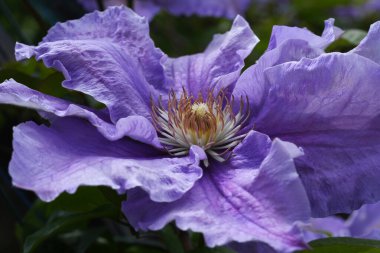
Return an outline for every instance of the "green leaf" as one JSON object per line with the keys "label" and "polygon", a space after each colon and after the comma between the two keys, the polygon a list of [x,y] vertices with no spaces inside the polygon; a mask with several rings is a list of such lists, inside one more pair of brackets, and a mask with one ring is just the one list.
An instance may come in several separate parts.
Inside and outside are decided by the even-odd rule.
{"label": "green leaf", "polygon": [[84,212],[92,210],[100,206],[108,204],[112,204],[118,208],[120,208],[120,202],[126,197],[117,195],[116,191],[113,190],[106,187],[85,187],[81,186],[74,194],[63,193],[56,199],[52,202],[48,204],[49,209],[56,211],[60,210],[64,211],[77,212]]}
{"label": "green leaf", "polygon": [[120,203],[126,196],[120,196],[114,191],[105,187],[85,187],[81,186],[74,194],[63,193],[58,198],[51,202],[48,203],[37,200],[35,203],[25,216],[23,220],[22,225],[20,228],[20,235],[22,239],[35,232],[46,224],[51,218],[63,213],[79,213],[88,212],[105,205],[113,206],[115,210],[113,217],[107,217],[117,221],[121,216]]}
{"label": "green leaf", "polygon": [[29,253],[34,252],[40,244],[49,238],[55,235],[65,231],[73,227],[77,227],[81,224],[85,223],[94,218],[113,217],[115,213],[120,210],[115,210],[114,206],[108,204],[87,212],[79,213],[61,213],[48,221],[46,225],[36,232],[26,238],[25,245],[24,243],[23,253]]}
{"label": "green leaf", "polygon": [[368,33],[364,31],[359,29],[349,29],[344,32],[341,37],[347,41],[354,45],[358,45],[361,41],[367,34]]}
{"label": "green leaf", "polygon": [[328,238],[315,240],[309,243],[312,249],[310,250],[300,251],[298,252],[303,252],[308,253],[306,252],[325,253],[380,253],[380,241],[353,238],[345,237],[337,237],[333,238]]}
{"label": "green leaf", "polygon": [[88,252],[88,250],[90,247],[92,245],[97,241],[100,236],[106,232],[106,229],[104,228],[100,228],[94,229],[92,228],[81,232],[80,234],[80,238],[79,243],[76,247],[75,253],[83,253]]}
{"label": "green leaf", "polygon": [[[180,234],[176,232],[173,226],[166,226],[160,233],[169,253],[184,253],[184,251],[180,238]],[[182,232],[185,233],[187,232]]]}

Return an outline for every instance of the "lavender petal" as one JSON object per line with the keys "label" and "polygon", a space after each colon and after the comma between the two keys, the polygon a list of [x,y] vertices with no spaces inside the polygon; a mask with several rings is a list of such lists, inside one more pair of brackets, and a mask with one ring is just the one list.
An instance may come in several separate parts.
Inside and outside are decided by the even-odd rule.
{"label": "lavender petal", "polygon": [[58,24],[49,30],[48,34],[38,46],[28,46],[21,44],[16,44],[16,58],[19,60],[35,56],[37,60],[43,60],[46,66],[56,68],[64,74],[66,79],[63,83],[64,87],[82,92],[90,95],[107,106],[110,112],[111,118],[114,123],[121,118],[131,115],[139,115],[150,118],[150,96],[157,97],[159,92],[165,83],[165,79],[160,61],[164,55],[159,49],[155,48],[153,42],[150,38],[148,23],[145,18],[139,16],[126,7],[119,7],[110,7],[106,11],[87,14],[81,19]]}
{"label": "lavender petal", "polygon": [[201,149],[196,147],[192,148],[189,156],[181,158],[167,158],[159,151],[147,145],[126,139],[111,142],[100,135],[92,125],[80,119],[70,118],[56,120],[50,127],[44,126],[39,126],[32,122],[22,124],[14,128],[13,153],[9,167],[9,171],[15,186],[34,191],[43,201],[51,201],[64,191],[71,193],[75,192],[78,187],[82,185],[94,186],[103,185],[111,187],[121,193],[128,189],[139,187],[148,192],[151,199],[155,201],[172,201],[177,199],[187,192],[202,175],[202,170],[198,165],[200,160],[206,156]]}
{"label": "lavender petal", "polygon": [[339,37],[343,32],[342,30],[334,26],[334,19],[329,19],[325,21],[325,28],[321,36],[316,35],[308,30],[304,28],[293,27],[283,26],[274,26],[268,47],[268,51],[273,49],[277,47],[282,43],[290,39],[298,39],[306,41],[313,47],[323,49],[325,48]]}
{"label": "lavender petal", "polygon": [[376,62],[376,63],[380,64],[380,51],[379,53],[380,48],[379,43],[378,44],[380,37],[380,22],[375,22],[377,23],[372,24],[367,35],[356,48],[355,48],[350,52],[355,53],[361,55]]}
{"label": "lavender petal", "polygon": [[117,140],[126,136],[144,143],[149,144],[158,148],[162,148],[155,129],[151,122],[147,119],[141,116],[130,116],[119,120],[114,124],[110,122],[97,111],[70,103],[64,100],[40,93],[25,86],[11,79],[0,84],[0,103],[15,105],[38,110],[41,115],[51,121],[58,117],[77,117],[87,119],[93,126],[97,128],[100,133],[109,140]]}
{"label": "lavender petal", "polygon": [[254,120],[256,129],[267,134],[273,138],[278,137],[284,140],[289,141],[303,148],[305,155],[296,160],[297,169],[306,188],[311,204],[314,217],[322,217],[337,213],[346,213],[358,208],[365,203],[372,203],[380,199],[380,191],[377,180],[380,175],[379,159],[380,151],[380,105],[379,101],[380,91],[378,84],[380,76],[380,67],[377,63],[356,54],[333,53],[324,55],[314,59],[303,59],[298,62],[289,62],[265,70],[267,85],[271,88],[264,99],[260,112]]}

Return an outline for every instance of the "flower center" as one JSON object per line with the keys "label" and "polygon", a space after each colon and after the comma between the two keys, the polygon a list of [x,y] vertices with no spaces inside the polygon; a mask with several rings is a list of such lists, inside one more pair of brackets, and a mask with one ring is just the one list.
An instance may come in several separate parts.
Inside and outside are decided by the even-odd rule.
{"label": "flower center", "polygon": [[[207,155],[219,162],[223,162],[227,160],[231,153],[232,148],[239,144],[246,134],[241,134],[240,130],[249,116],[249,110],[248,99],[246,99],[247,106],[244,106],[244,101],[241,97],[239,111],[235,114],[232,108],[234,100],[233,95],[229,98],[222,90],[214,97],[213,91],[209,91],[206,99],[200,93],[197,98],[187,94],[185,89],[178,100],[173,90],[169,94],[168,103],[166,109],[164,108],[160,98],[157,106],[152,101],[152,115],[156,128],[160,135],[159,139],[169,153],[175,156],[180,156],[188,154],[189,150],[192,145],[197,145],[204,149]],[[209,163],[206,159],[204,163],[207,168]]]}

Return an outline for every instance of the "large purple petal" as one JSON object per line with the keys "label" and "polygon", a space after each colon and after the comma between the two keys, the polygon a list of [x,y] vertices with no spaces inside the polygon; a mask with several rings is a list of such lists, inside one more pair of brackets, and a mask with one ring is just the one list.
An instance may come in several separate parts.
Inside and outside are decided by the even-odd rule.
{"label": "large purple petal", "polygon": [[205,16],[224,17],[232,19],[236,17],[239,14],[244,14],[250,3],[250,0],[139,0],[134,2],[134,8],[136,12],[149,18],[156,14],[160,7],[173,14],[178,15],[188,15],[186,16],[197,14],[195,15]]}
{"label": "large purple petal", "polygon": [[150,96],[157,97],[157,90],[161,90],[165,80],[160,60],[163,56],[162,52],[155,47],[149,36],[149,28],[146,19],[139,16],[129,9],[121,7],[112,7],[103,12],[96,12],[86,15],[81,19],[55,25],[39,45],[35,47],[20,44],[16,44],[16,56],[18,60],[35,56],[38,60],[42,59],[47,66],[56,68],[64,74],[66,79],[63,83],[64,87],[77,90],[90,95],[107,106],[110,112],[112,121],[115,122],[119,119],[131,115],[141,115],[150,118],[150,106],[149,102]]}
{"label": "large purple petal", "polygon": [[365,203],[371,203],[380,199],[380,190],[377,179],[380,175],[380,104],[379,100],[380,92],[378,81],[380,77],[380,66],[374,62],[356,54],[349,53],[345,54],[334,53],[324,55],[314,59],[303,59],[298,62],[290,62],[270,68],[265,71],[267,82],[270,89],[255,120],[255,128],[260,132],[292,142],[304,149],[305,155],[297,160],[297,169],[305,186],[312,205],[313,215],[319,217],[341,212],[349,212]]}
{"label": "large purple petal", "polygon": [[97,128],[100,133],[109,140],[117,140],[127,136],[138,141],[152,145],[158,148],[162,148],[155,129],[151,122],[142,116],[131,116],[118,120],[115,125],[106,121],[95,112],[83,107],[68,102],[64,100],[40,93],[14,81],[15,80],[8,80],[1,84],[0,85],[0,103],[16,105],[39,110],[42,115],[50,120],[54,120],[54,116],[63,117],[73,116],[87,119],[91,124]]}
{"label": "large purple petal", "polygon": [[155,201],[172,201],[178,199],[193,186],[194,182],[202,176],[202,169],[198,166],[199,160],[204,158],[205,154],[200,148],[193,147],[188,157],[178,158],[166,158],[154,148],[140,143],[125,139],[111,142],[99,134],[94,127],[80,119],[66,118],[55,121],[51,127],[39,126],[32,122],[21,124],[14,129],[13,154],[9,169],[14,185],[18,187],[35,191],[42,200],[49,201],[65,191],[72,193],[81,185],[106,185],[121,192],[136,187],[140,187],[149,193],[151,199]]}
{"label": "large purple petal", "polygon": [[169,82],[174,89],[181,91],[183,87],[196,96],[201,91],[204,95],[210,88],[215,88],[215,90],[219,90],[224,87],[234,85],[237,80],[244,65],[244,60],[250,53],[253,48],[259,41],[252,31],[248,24],[242,17],[238,16],[235,20],[230,31],[222,35],[216,35],[211,43],[203,53],[172,59],[168,59],[165,63],[165,72]]}
{"label": "large purple petal", "polygon": [[307,41],[311,47],[323,49],[327,47],[331,43],[337,39],[342,33],[342,30],[334,26],[334,19],[329,19],[325,21],[325,28],[323,32],[322,36],[315,35],[315,34],[304,28],[293,27],[283,26],[274,26],[268,47],[268,51],[273,49],[277,47],[282,43],[290,39],[297,39]]}
{"label": "large purple petal", "polygon": [[351,51],[351,52],[356,53],[363,56],[368,58],[380,64],[380,47],[379,43],[380,37],[380,22],[375,22],[377,23],[372,24],[367,35],[356,48]]}
{"label": "large purple petal", "polygon": [[[246,138],[242,144],[235,149],[235,156],[226,164],[213,163],[205,171],[203,177],[180,199],[174,202],[162,204],[153,202],[140,190],[130,191],[123,208],[130,222],[135,228],[145,230],[149,229],[154,230],[160,229],[169,222],[174,220],[179,228],[185,230],[189,229],[203,233],[208,246],[222,245],[231,241],[244,242],[255,240],[266,242],[278,250],[289,251],[304,247],[299,230],[294,225],[295,221],[307,219],[310,215],[309,205],[306,194],[295,170],[293,159],[302,153],[292,144],[283,142],[277,139],[270,143],[269,137],[252,131]],[[256,158],[255,149],[262,150]],[[252,152],[247,152],[250,147]]]}

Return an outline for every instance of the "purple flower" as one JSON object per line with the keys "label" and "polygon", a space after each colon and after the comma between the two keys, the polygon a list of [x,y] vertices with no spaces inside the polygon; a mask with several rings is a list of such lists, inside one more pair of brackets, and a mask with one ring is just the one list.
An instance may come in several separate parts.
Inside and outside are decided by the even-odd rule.
{"label": "purple flower", "polygon": [[47,201],[52,200],[63,191],[74,192],[79,185],[107,185],[121,192],[128,190],[128,200],[123,205],[123,209],[135,229],[158,230],[174,219],[179,228],[202,232],[208,246],[222,245],[232,241],[242,242],[254,240],[263,241],[280,250],[289,251],[306,247],[296,221],[306,220],[310,215],[309,203],[304,189],[295,169],[294,159],[303,154],[296,146],[253,130],[250,105],[256,100],[247,101],[245,96],[231,96],[246,58],[258,41],[245,20],[238,16],[235,20],[230,31],[222,35],[217,35],[203,53],[177,58],[169,58],[156,48],[149,36],[148,21],[124,7],[114,7],[102,12],[94,12],[78,20],[55,25],[38,46],[16,45],[16,58],[20,60],[34,56],[48,67],[54,67],[65,75],[64,87],[88,94],[106,106],[105,110],[97,111],[37,92],[11,80],[0,85],[0,102],[38,109],[40,114],[51,122],[50,127],[28,122],[14,128],[14,152],[9,168],[15,186],[35,191],[40,198]]}
{"label": "purple flower", "polygon": [[[150,19],[154,17],[161,9],[163,9],[175,15],[184,15],[188,16],[193,15],[223,17],[231,19],[235,18],[239,14],[244,14],[252,0],[135,0],[133,4],[134,9],[137,13]],[[98,9],[97,0],[77,0],[83,5],[86,10],[91,11]],[[126,0],[102,0],[105,7],[116,5],[125,4]]]}
{"label": "purple flower", "polygon": [[224,17],[232,19],[236,17],[239,14],[243,14],[248,8],[251,0],[138,0],[134,2],[134,8],[136,12],[150,19],[161,9],[163,9],[175,15],[185,15],[187,16],[197,14],[195,15],[205,16]]}
{"label": "purple flower", "polygon": [[351,214],[347,220],[343,220],[342,218],[334,216],[324,218],[312,219],[310,223],[304,227],[304,236],[306,241],[311,241],[313,240],[331,236],[336,237],[354,237],[358,238],[380,240],[380,203],[373,204],[363,205],[360,209],[355,211]]}
{"label": "purple flower", "polygon": [[354,18],[358,19],[358,18],[362,19],[369,16],[377,13],[380,9],[380,0],[367,0],[367,1],[359,5],[357,4],[351,3],[351,5],[346,5],[335,8],[335,12],[337,16],[341,17],[343,19],[352,20],[352,18]]}

